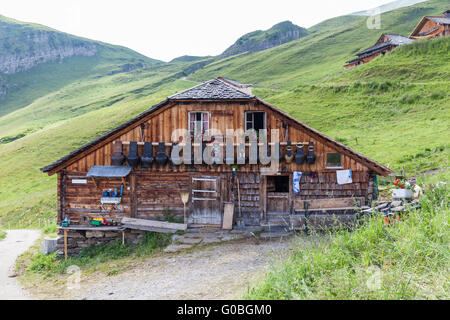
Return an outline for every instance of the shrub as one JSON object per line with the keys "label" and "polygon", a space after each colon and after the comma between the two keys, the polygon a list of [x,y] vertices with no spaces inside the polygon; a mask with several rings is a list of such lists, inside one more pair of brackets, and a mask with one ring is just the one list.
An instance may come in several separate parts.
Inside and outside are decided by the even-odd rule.
{"label": "shrub", "polygon": [[42,254],[40,253],[35,256],[32,261],[28,269],[34,272],[53,272],[56,270],[56,266],[58,262],[57,253],[58,252],[54,252],[54,253],[47,255]]}

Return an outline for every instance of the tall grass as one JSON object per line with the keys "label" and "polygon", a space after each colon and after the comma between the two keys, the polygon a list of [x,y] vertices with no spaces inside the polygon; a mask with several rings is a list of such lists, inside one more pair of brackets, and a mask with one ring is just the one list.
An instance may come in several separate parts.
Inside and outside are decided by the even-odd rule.
{"label": "tall grass", "polygon": [[273,268],[267,275],[263,283],[250,289],[246,297],[250,299],[449,299],[449,220],[448,191],[445,184],[434,184],[421,201],[422,206],[421,210],[411,211],[404,215],[403,219],[393,224],[387,225],[377,216],[369,218],[367,222],[357,230],[342,230],[332,234],[325,240],[305,247],[304,243],[299,243],[296,250],[289,258]]}

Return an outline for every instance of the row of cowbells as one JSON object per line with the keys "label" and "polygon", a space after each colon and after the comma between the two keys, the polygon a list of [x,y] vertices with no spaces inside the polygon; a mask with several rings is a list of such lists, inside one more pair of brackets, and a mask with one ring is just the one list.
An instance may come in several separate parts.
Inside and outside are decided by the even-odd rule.
{"label": "row of cowbells", "polygon": [[[138,156],[138,146],[137,142],[130,142],[129,153],[127,157],[123,153],[121,141],[114,144],[114,151],[111,157],[111,164],[117,166],[123,165],[126,160],[130,167],[137,167],[141,163],[143,168],[148,168],[152,166],[154,162],[161,166],[165,165],[170,161],[174,165],[175,165],[167,155],[165,146],[166,147],[164,142],[159,143],[156,156],[153,155],[153,144],[150,142],[144,142],[144,151],[142,156]],[[288,164],[292,163],[295,159],[295,163],[300,165],[305,163],[305,161],[309,164],[314,164],[316,157],[314,153],[314,143],[308,143],[308,151],[306,156],[303,149],[303,144],[298,144],[296,147],[296,152],[294,157],[292,142],[287,142],[286,151],[283,157],[281,150],[278,145],[279,153],[275,159],[281,162],[284,158]],[[269,148],[267,145],[267,157],[271,156]],[[207,145],[203,144],[203,151]]]}
{"label": "row of cowbells", "polygon": [[169,157],[166,154],[165,147],[165,143],[158,143],[158,150],[156,156],[153,155],[153,147],[152,143],[148,142],[144,142],[144,151],[143,155],[139,158],[138,151],[138,146],[137,142],[130,142],[129,153],[127,157],[125,157],[122,151],[122,143],[116,142],[114,145],[114,151],[111,157],[111,161],[112,165],[120,166],[127,160],[129,166],[133,167],[137,167],[141,162],[143,167],[151,167],[154,162],[163,167],[169,161]]}

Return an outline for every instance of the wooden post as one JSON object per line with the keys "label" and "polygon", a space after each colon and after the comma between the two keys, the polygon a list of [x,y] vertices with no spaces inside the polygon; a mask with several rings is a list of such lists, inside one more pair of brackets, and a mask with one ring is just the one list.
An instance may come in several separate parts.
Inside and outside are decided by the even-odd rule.
{"label": "wooden post", "polygon": [[137,198],[136,189],[137,179],[135,174],[133,172],[130,176],[130,216],[134,218],[138,216],[137,206]]}
{"label": "wooden post", "polygon": [[238,190],[238,197],[239,213],[239,217],[242,218],[241,205],[240,188],[240,184],[239,177],[236,175]]}
{"label": "wooden post", "polygon": [[65,260],[69,259],[68,258],[68,233],[67,229],[64,229],[64,246]]}

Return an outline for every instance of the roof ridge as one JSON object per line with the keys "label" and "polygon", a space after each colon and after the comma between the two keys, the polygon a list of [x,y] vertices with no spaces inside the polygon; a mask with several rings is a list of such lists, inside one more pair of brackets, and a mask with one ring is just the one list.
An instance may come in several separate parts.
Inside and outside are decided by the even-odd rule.
{"label": "roof ridge", "polygon": [[216,79],[214,78],[209,80],[208,80],[204,82],[198,84],[192,87],[186,89],[182,91],[176,93],[172,95],[167,97],[169,99],[173,97],[184,93],[188,91],[198,87],[202,85],[206,84]]}
{"label": "roof ridge", "polygon": [[210,99],[226,100],[253,99],[255,95],[251,95],[229,83],[218,78],[214,78],[182,91],[168,97],[169,100],[212,100]]}
{"label": "roof ridge", "polygon": [[[233,85],[232,84],[222,80],[219,77],[215,78],[215,79],[226,85],[230,88],[234,90],[240,92],[238,93],[242,93],[246,95],[250,98],[254,98],[255,96],[254,94],[250,95],[243,91],[238,89],[238,88]],[[233,79],[228,79],[231,80]],[[226,79],[225,77],[224,79]],[[235,81],[234,79],[233,81]]]}

